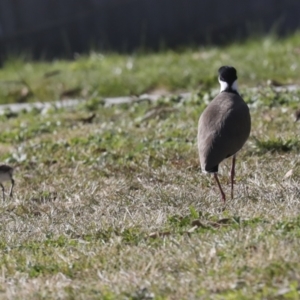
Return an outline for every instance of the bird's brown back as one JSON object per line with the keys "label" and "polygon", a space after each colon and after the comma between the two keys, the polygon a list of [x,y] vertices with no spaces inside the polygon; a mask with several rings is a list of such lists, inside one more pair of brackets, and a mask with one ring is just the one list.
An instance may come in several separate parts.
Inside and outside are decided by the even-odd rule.
{"label": "bird's brown back", "polygon": [[233,155],[240,150],[248,138],[251,130],[251,120],[248,106],[238,94],[222,92],[209,104],[200,117],[198,128],[198,148],[202,171],[211,172],[221,161],[228,157]]}

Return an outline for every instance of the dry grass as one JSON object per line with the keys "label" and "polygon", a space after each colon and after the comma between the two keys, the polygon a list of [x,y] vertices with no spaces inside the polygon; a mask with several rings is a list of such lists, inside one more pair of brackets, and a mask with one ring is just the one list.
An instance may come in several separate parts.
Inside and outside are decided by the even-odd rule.
{"label": "dry grass", "polygon": [[[278,94],[275,103],[273,90],[261,88],[258,99],[245,89],[244,96],[251,105],[253,125],[251,138],[238,156],[235,200],[228,200],[226,207],[222,205],[218,190],[212,179],[200,173],[196,145],[197,120],[205,105],[203,99],[211,98],[210,94],[195,95],[181,103],[164,97],[159,102],[107,107],[93,105],[96,117],[90,125],[79,121],[89,113],[90,105],[80,106],[71,110],[49,111],[47,115],[36,112],[19,114],[16,118],[2,118],[0,154],[3,161],[15,166],[16,185],[14,198],[0,204],[0,263],[0,298],[19,299],[250,299],[297,299],[300,280],[299,246],[300,228],[300,216],[299,125],[294,123],[291,115],[299,100],[299,92]],[[221,180],[229,197],[229,160],[223,164]],[[285,174],[293,168],[293,175],[284,179]],[[146,121],[143,117],[156,110]]]}
{"label": "dry grass", "polygon": [[[225,49],[202,49],[178,53],[170,52],[132,57],[92,54],[88,57],[79,57],[73,62],[36,63],[13,60],[6,63],[0,74],[2,89],[0,101],[29,101],[63,97],[82,97],[88,99],[86,103],[75,108],[14,114],[8,112],[0,118],[0,161],[14,165],[16,184],[14,198],[0,203],[0,298],[9,299],[276,299],[299,299],[300,279],[299,247],[300,227],[300,159],[299,124],[293,122],[291,115],[299,104],[300,92],[277,92],[271,87],[258,86],[257,91],[249,90],[249,86],[272,79],[285,83],[297,82],[299,33],[283,41],[269,39],[230,46]],[[199,116],[213,95],[209,87],[216,86],[215,70],[223,61],[236,65],[243,84],[241,90],[251,109],[253,124],[250,139],[238,156],[235,198],[222,205],[219,192],[212,179],[200,173],[196,144],[197,124]],[[176,97],[164,97],[153,103],[146,102],[106,107],[101,101],[101,96],[139,93],[159,89],[171,91],[187,88],[196,90],[201,86],[200,92],[183,101]],[[221,169],[221,181],[229,198],[229,175],[230,161],[225,161]],[[96,116],[91,123],[85,121],[92,111]],[[45,77],[45,72],[57,71],[52,77]]]}

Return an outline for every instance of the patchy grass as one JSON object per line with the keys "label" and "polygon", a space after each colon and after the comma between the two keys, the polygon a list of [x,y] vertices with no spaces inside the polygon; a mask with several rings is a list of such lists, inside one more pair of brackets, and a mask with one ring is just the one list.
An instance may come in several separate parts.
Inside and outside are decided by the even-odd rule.
{"label": "patchy grass", "polygon": [[[106,106],[94,98],[74,108],[14,114],[8,112],[1,117],[0,160],[15,167],[16,184],[14,197],[0,203],[0,264],[1,268],[0,292],[2,298],[29,299],[208,299],[299,299],[300,275],[299,251],[300,223],[300,190],[299,125],[291,116],[299,104],[300,92],[276,91],[271,87],[260,87],[255,91],[247,87],[245,80],[241,92],[250,106],[253,123],[251,137],[238,156],[235,198],[223,206],[213,179],[200,173],[196,144],[198,118],[215,91],[206,86],[183,101],[175,97],[163,97],[155,102],[143,102],[113,106]],[[220,179],[229,198],[229,180],[230,160],[222,163]],[[218,53],[234,53],[235,45],[221,50],[209,49]],[[291,47],[294,38],[278,44],[280,49]],[[283,62],[279,78],[287,71]],[[91,113],[95,113],[96,117],[88,121]],[[265,80],[264,72],[257,82]],[[217,58],[214,63],[215,69],[220,62]],[[218,87],[215,77],[212,88]],[[238,45],[236,50],[246,46]],[[249,85],[256,84],[254,79]]]}

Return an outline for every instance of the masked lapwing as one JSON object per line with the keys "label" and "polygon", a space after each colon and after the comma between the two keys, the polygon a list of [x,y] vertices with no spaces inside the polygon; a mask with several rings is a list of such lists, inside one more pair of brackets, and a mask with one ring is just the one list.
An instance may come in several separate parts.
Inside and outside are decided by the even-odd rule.
{"label": "masked lapwing", "polygon": [[13,177],[13,168],[7,165],[0,165],[0,187],[2,188],[3,200],[5,200],[5,191],[4,187],[2,183],[6,181],[10,181],[11,182],[11,186],[10,190],[9,195],[11,198],[13,195],[14,180]]}
{"label": "masked lapwing", "polygon": [[232,157],[231,178],[231,198],[233,198],[233,193],[235,170],[236,153],[240,150],[247,140],[249,136],[251,128],[251,119],[248,107],[238,92],[237,79],[237,73],[235,68],[231,66],[222,66],[218,71],[219,74],[220,92],[209,104],[200,116],[198,128],[198,147],[201,166],[202,171],[206,173],[212,173],[220,190],[223,202],[226,203],[226,197],[218,178],[218,168],[220,163],[228,157]]}

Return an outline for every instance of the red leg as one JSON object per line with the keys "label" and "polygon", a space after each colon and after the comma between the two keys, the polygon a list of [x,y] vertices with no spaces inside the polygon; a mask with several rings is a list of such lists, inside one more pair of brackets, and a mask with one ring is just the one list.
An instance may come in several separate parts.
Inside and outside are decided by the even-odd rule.
{"label": "red leg", "polygon": [[232,160],[231,175],[231,199],[233,199],[234,182],[235,170],[236,155],[233,155]]}
{"label": "red leg", "polygon": [[226,201],[225,193],[223,191],[220,183],[218,178],[218,174],[216,173],[214,173],[214,177],[217,183],[221,193],[223,203],[227,202]]}

